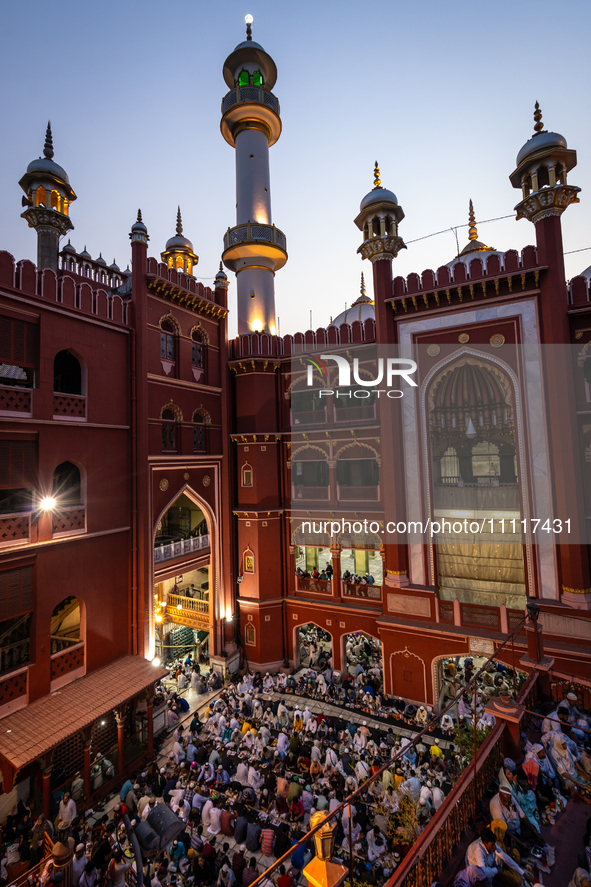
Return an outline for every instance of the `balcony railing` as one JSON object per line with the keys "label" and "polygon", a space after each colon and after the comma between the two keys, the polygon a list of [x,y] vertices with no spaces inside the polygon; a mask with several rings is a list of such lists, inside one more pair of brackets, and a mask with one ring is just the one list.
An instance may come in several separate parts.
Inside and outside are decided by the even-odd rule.
{"label": "balcony railing", "polygon": [[209,614],[209,600],[200,600],[170,593],[167,593],[167,606],[170,608],[176,608],[186,612],[197,613]]}
{"label": "balcony railing", "polygon": [[55,537],[84,533],[86,530],[86,521],[85,506],[62,507],[52,513],[52,536]]}
{"label": "balcony railing", "polygon": [[227,249],[232,246],[244,242],[259,241],[274,244],[285,250],[286,248],[286,237],[284,233],[273,225],[247,222],[249,223],[244,224],[228,229],[224,237],[224,248]]}
{"label": "balcony railing", "polygon": [[51,680],[53,681],[79,669],[83,668],[84,664],[84,641],[70,646],[51,655]]}
{"label": "balcony railing", "polygon": [[380,497],[379,485],[365,486],[345,486],[337,484],[337,497],[339,501],[378,501]]}
{"label": "balcony railing", "polygon": [[368,601],[381,603],[382,597],[382,586],[374,584],[365,584],[357,585],[343,581],[341,584],[343,597],[353,597],[368,600]]}
{"label": "balcony railing", "polygon": [[330,490],[329,486],[312,487],[312,486],[294,486],[292,488],[292,499],[312,501],[327,501],[330,497]]}
{"label": "balcony railing", "polygon": [[334,420],[338,423],[362,421],[374,420],[376,417],[376,404],[366,405],[360,403],[359,405],[353,405],[345,407],[334,408]]}
{"label": "balcony railing", "polygon": [[298,425],[325,424],[327,420],[327,414],[326,407],[322,407],[321,409],[306,411],[296,411],[292,410],[290,421],[291,425]]}
{"label": "balcony railing", "polygon": [[28,542],[30,539],[31,513],[19,513],[0,516],[0,546],[5,546],[21,542]]}
{"label": "balcony railing", "polygon": [[53,413],[55,417],[66,420],[74,420],[78,421],[86,419],[86,398],[82,396],[68,394],[54,393],[53,398]]}
{"label": "balcony railing", "polygon": [[210,539],[208,534],[192,537],[184,540],[172,541],[160,544],[156,538],[154,549],[154,562],[157,564],[181,557],[187,554],[208,549],[210,546]]}
{"label": "balcony railing", "polygon": [[331,580],[326,580],[300,577],[296,576],[296,590],[309,592],[313,592],[331,595]]}
{"label": "balcony railing", "polygon": [[268,90],[263,87],[249,86],[238,86],[226,94],[222,101],[222,114],[226,113],[229,109],[239,103],[252,102],[263,104],[275,111],[279,116],[280,110],[279,102],[276,96]]}
{"label": "balcony railing", "polygon": [[32,412],[32,390],[18,387],[10,387],[0,386],[0,414],[6,414],[11,415],[16,413],[22,416],[31,416]]}

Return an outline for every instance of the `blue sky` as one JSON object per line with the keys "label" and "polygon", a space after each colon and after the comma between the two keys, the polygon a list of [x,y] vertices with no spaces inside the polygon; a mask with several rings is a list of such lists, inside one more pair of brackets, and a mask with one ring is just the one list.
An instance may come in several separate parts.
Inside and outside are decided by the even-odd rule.
{"label": "blue sky", "polygon": [[[520,196],[508,183],[517,152],[533,131],[533,103],[540,100],[546,128],[562,133],[578,154],[578,165],[568,180],[582,188],[581,201],[562,216],[565,251],[591,247],[591,126],[588,99],[591,57],[586,47],[591,24],[591,3],[568,1],[558,6],[545,0],[513,2],[383,2],[372,3],[246,0],[219,3],[179,0],[174,4],[145,0],[87,2],[22,0],[3,9],[3,52],[0,58],[0,112],[4,121],[1,158],[0,246],[20,258],[36,258],[35,235],[21,218],[19,181],[29,161],[42,154],[46,121],[52,119],[56,161],[66,169],[78,199],[72,207],[72,244],[125,266],[130,258],[128,231],[140,206],[150,234],[150,255],[158,255],[174,229],[177,203],[181,204],[185,231],[201,259],[195,273],[206,282],[218,269],[224,230],[235,223],[234,153],[219,132],[220,102],[226,91],[221,72],[224,59],[244,36],[244,14],[254,15],[253,35],[275,59],[279,74],[274,91],[281,103],[283,134],[271,151],[273,218],[288,237],[289,262],[276,276],[276,303],[282,334],[308,328],[311,308],[314,328],[325,324],[358,296],[360,270],[371,280],[370,266],[355,253],[361,239],[353,223],[361,199],[372,186],[373,162],[379,160],[383,184],[395,192],[406,215],[399,232],[408,241],[467,222],[468,200],[473,199],[478,220],[509,215]],[[436,267],[456,255],[452,231],[408,246],[395,262],[395,275]],[[512,219],[479,226],[479,239],[499,249],[518,248],[535,241],[533,225]],[[591,264],[591,250],[567,256],[567,275],[572,276]],[[458,232],[461,249],[467,240],[467,227]]]}

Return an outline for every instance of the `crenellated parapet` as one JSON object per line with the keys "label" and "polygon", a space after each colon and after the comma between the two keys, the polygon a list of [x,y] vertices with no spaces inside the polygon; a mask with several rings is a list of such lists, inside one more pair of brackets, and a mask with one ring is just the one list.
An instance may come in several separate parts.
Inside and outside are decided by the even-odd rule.
{"label": "crenellated parapet", "polygon": [[240,335],[229,343],[229,360],[253,357],[285,358],[294,355],[354,344],[370,344],[375,342],[375,321],[371,318],[362,322],[344,323],[338,327],[333,326],[282,336],[272,336],[266,333],[257,333]]}
{"label": "crenellated parapet", "polygon": [[159,296],[186,308],[217,318],[226,316],[227,309],[215,301],[215,293],[192,276],[170,267],[164,262],[159,262],[150,256],[147,260],[147,284],[150,291]]}
{"label": "crenellated parapet", "polygon": [[540,274],[546,267],[539,264],[536,247],[528,245],[519,253],[515,250],[492,254],[484,258],[474,258],[468,263],[459,259],[451,268],[446,264],[435,271],[428,269],[419,274],[411,273],[405,278],[400,276],[393,279],[392,298],[388,300],[396,313],[416,312],[444,308],[462,303],[502,297],[511,298],[526,290],[536,289],[539,284]]}
{"label": "crenellated parapet", "polygon": [[15,261],[14,257],[6,251],[0,251],[0,287],[7,293],[15,293],[60,305],[73,311],[95,316],[122,325],[128,325],[128,300],[117,293],[100,287],[93,287],[90,282],[80,281],[79,277],[61,271],[56,274],[53,270],[46,268],[40,271],[30,260]]}

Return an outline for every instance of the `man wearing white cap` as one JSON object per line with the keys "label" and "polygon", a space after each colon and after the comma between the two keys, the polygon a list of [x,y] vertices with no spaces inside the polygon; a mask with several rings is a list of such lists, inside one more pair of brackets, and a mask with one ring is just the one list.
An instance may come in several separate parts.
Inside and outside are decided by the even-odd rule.
{"label": "man wearing white cap", "polygon": [[77,887],[77,886],[86,866],[87,861],[85,853],[85,845],[81,843],[76,846],[74,855],[72,859],[72,883],[73,887]]}

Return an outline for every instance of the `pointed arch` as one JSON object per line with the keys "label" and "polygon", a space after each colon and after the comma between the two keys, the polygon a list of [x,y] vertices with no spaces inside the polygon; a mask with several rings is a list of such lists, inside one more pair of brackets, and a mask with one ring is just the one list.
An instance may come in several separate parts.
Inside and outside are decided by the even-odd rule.
{"label": "pointed arch", "polygon": [[175,421],[182,422],[183,420],[183,415],[181,409],[175,403],[171,401],[162,407],[160,413],[159,417],[161,420],[165,418],[164,414],[168,411],[172,413]]}
{"label": "pointed arch", "polygon": [[170,324],[173,328],[172,332],[177,336],[181,334],[181,327],[179,322],[175,316],[170,312],[162,316],[159,320],[158,325],[160,329],[164,329],[166,324]]}

